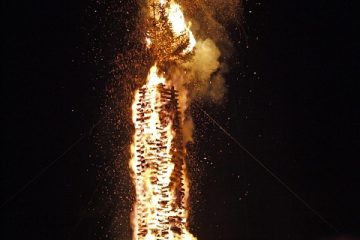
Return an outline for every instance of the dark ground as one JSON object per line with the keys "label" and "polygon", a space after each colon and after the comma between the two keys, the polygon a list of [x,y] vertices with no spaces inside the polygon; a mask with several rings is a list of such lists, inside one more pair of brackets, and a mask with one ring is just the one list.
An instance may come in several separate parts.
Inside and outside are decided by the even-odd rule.
{"label": "dark ground", "polygon": [[[227,80],[230,89],[224,106],[220,108],[204,107],[246,147],[339,230],[337,234],[296,199],[195,109],[198,130],[196,147],[203,171],[199,185],[193,217],[193,231],[199,240],[322,239],[335,236],[360,234],[360,180],[359,169],[360,123],[359,74],[359,41],[355,38],[359,23],[355,18],[356,6],[350,1],[282,1],[249,1],[245,8],[246,29],[249,48],[245,47],[244,37],[236,47],[239,64],[232,64]],[[97,32],[92,30],[97,18],[88,1],[37,1],[2,3],[2,67],[1,90],[2,115],[1,202],[6,200],[83,135],[78,144],[31,185],[1,208],[1,239],[106,239],[108,226],[95,216],[106,213],[106,206],[91,201],[98,192],[93,190],[100,184],[97,178],[102,157],[97,155],[93,137],[88,137],[89,129],[102,117],[99,110],[103,97],[106,78],[104,73],[110,54],[94,62],[92,49]],[[235,43],[241,40],[233,28],[231,34]],[[99,45],[109,44],[95,41]]]}

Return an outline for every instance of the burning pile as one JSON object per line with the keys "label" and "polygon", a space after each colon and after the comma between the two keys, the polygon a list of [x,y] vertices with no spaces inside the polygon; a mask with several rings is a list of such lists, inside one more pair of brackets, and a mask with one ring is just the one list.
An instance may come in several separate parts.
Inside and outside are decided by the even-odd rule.
{"label": "burning pile", "polygon": [[[197,239],[188,231],[188,219],[189,207],[188,203],[189,187],[186,165],[186,143],[192,140],[192,131],[193,125],[187,109],[191,100],[209,100],[215,102],[220,102],[225,92],[225,87],[223,75],[227,68],[224,63],[220,61],[220,56],[227,58],[217,46],[222,46],[228,56],[231,51],[231,44],[224,28],[216,19],[235,19],[239,0],[228,0],[225,5],[222,1],[214,0],[179,0],[193,18],[194,26],[198,40],[195,39],[194,33],[190,30],[191,22],[186,20],[180,5],[173,0],[138,0],[141,11],[141,19],[135,35],[143,37],[143,44],[139,47],[140,51],[129,52],[126,58],[122,57],[119,65],[129,72],[127,66],[132,66],[131,72],[138,88],[135,92],[132,104],[132,118],[135,131],[132,139],[130,168],[136,196],[132,213],[133,240],[193,240]],[[136,83],[143,82],[144,77],[139,81],[140,76],[144,73],[144,68],[149,68],[148,76],[144,85]]]}
{"label": "burning pile", "polygon": [[179,5],[172,1],[158,0],[149,2],[149,26],[146,39],[147,45],[156,60],[156,64],[151,67],[146,84],[136,91],[132,107],[135,130],[132,148],[132,157],[130,165],[132,171],[136,194],[136,201],[134,205],[132,222],[133,226],[133,240],[147,240],[169,240],[196,239],[187,231],[188,195],[188,181],[186,177],[185,148],[183,141],[182,124],[184,118],[179,103],[179,94],[186,98],[186,93],[176,91],[171,81],[164,77],[169,66],[178,63],[175,61],[184,60],[192,52],[196,42],[194,37],[185,21]]}

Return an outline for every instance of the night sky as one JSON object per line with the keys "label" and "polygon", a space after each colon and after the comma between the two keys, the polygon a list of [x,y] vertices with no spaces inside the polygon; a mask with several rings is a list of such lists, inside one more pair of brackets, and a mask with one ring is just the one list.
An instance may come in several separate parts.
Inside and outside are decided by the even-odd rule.
{"label": "night sky", "polygon": [[[191,108],[196,126],[195,143],[189,147],[200,175],[190,170],[194,180],[193,209],[191,213],[191,230],[199,240],[224,240],[341,239],[335,236],[350,236],[342,239],[355,239],[360,233],[360,181],[359,166],[360,128],[359,67],[359,42],[356,38],[359,22],[355,17],[357,9],[352,1],[285,1],[254,1],[245,2],[243,30],[234,25],[227,26],[235,51],[229,62],[230,70],[226,77],[228,92],[222,106],[202,103],[202,107],[250,151],[336,228],[338,233],[327,225],[282,186],[242,150],[195,107]],[[110,185],[100,176],[110,160],[101,150],[102,111],[100,110],[105,98],[105,87],[109,77],[112,59],[122,47],[122,40],[127,31],[118,23],[119,28],[112,38],[102,36],[108,23],[98,23],[105,13],[106,2],[99,7],[92,1],[35,1],[2,3],[2,63],[1,94],[2,112],[1,203],[8,201],[1,208],[1,239],[34,239],[39,240],[62,239],[114,239],[111,223],[117,203],[115,198],[109,199],[103,185]],[[15,197],[6,201],[35,176],[40,176]],[[74,143],[73,148],[56,161],[50,168],[44,169]]]}

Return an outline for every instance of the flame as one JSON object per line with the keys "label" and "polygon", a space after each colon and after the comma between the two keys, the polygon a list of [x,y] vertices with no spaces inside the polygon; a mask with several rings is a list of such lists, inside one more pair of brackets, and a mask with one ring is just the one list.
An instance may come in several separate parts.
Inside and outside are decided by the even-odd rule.
{"label": "flame", "polygon": [[175,36],[179,36],[183,34],[184,34],[188,37],[189,41],[189,43],[187,47],[182,53],[184,54],[188,53],[192,51],[196,44],[196,41],[190,29],[191,23],[192,22],[186,23],[184,15],[179,5],[173,1],[171,1],[170,4],[169,8],[167,10],[169,22],[171,23],[172,29],[175,35]]}
{"label": "flame", "polygon": [[146,44],[147,48],[152,49],[152,52],[156,57],[159,62],[180,59],[192,52],[196,44],[196,40],[191,30],[191,21],[186,21],[180,5],[171,0],[149,0],[149,9],[148,14],[149,22],[151,26],[146,33]]}
{"label": "flame", "polygon": [[146,47],[149,48],[150,48],[151,44],[151,39],[148,37],[145,38]]}
{"label": "flame", "polygon": [[[180,121],[179,116],[176,92],[173,87],[171,90],[166,84],[166,79],[162,76],[158,74],[158,69],[155,64],[150,70],[146,83],[143,87],[136,91],[134,101],[132,107],[132,117],[135,128],[135,132],[133,142],[131,149],[132,153],[132,158],[130,162],[136,193],[136,199],[132,221],[134,231],[133,240],[143,239],[166,240],[196,239],[190,234],[186,228],[187,224],[187,209],[188,181],[185,172],[186,171],[183,156],[185,152],[183,145],[179,143],[180,126],[175,126],[174,121]],[[173,141],[177,138],[177,142]]]}
{"label": "flame", "polygon": [[[185,108],[178,105],[187,102],[183,100],[184,92],[179,93],[164,76],[164,74],[159,74],[159,67],[155,63],[150,69],[145,84],[135,92],[132,108],[132,118],[135,130],[131,147],[131,159],[129,163],[135,188],[136,198],[133,208],[132,217],[133,240],[197,240],[188,230],[187,226],[189,185],[185,161],[186,153],[182,135],[182,126],[184,119],[180,110]],[[180,6],[173,1],[157,0],[160,9],[158,13],[154,13],[154,21],[161,21],[163,12],[174,35],[170,44],[175,50],[185,42],[186,46],[176,54],[171,50],[171,54],[166,55],[163,51],[159,58],[167,60],[177,60],[178,54],[184,55],[193,51],[196,41],[190,29],[191,24],[186,22]],[[145,39],[148,48],[159,49],[167,44],[165,38],[154,38],[160,35],[149,30]]]}
{"label": "flame", "polygon": [[173,2],[170,5],[170,7],[168,9],[169,23],[170,21],[173,31],[178,35],[179,35],[186,31],[187,29],[184,16],[181,10],[179,5]]}

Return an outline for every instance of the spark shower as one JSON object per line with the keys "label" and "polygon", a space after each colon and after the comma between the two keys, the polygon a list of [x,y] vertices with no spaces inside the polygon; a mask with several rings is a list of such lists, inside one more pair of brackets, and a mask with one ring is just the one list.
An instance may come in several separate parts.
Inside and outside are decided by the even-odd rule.
{"label": "spark shower", "polygon": [[[139,80],[140,74],[135,74],[137,83],[142,82],[132,94],[131,118],[134,131],[131,137],[131,152],[129,162],[130,173],[135,192],[131,216],[132,240],[194,240],[198,239],[189,231],[189,213],[190,207],[188,199],[191,194],[187,166],[188,161],[186,144],[192,141],[193,122],[188,109],[192,101],[206,101],[220,102],[225,92],[225,82],[223,75],[227,68],[223,57],[229,56],[231,51],[231,42],[223,25],[219,22],[217,17],[222,18],[224,23],[235,19],[239,4],[239,0],[232,0],[225,4],[221,1],[213,0],[209,1],[201,0],[188,1],[182,0],[146,0],[137,2],[140,7],[139,26],[136,30],[137,41],[143,47],[143,51],[128,55],[129,62],[124,58],[119,58],[120,65],[125,67],[130,72],[136,72],[140,65],[147,70],[147,77]],[[125,77],[127,82],[132,80]]]}

